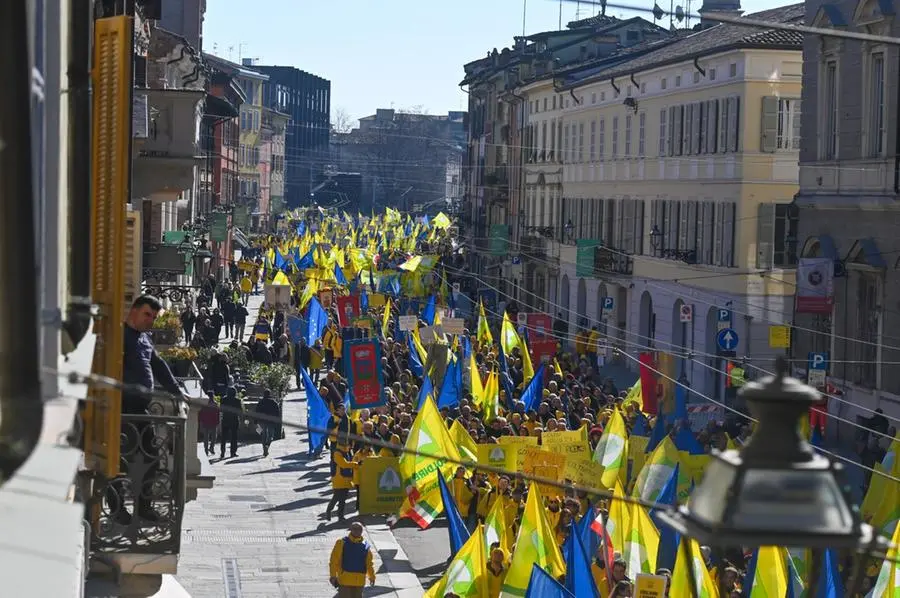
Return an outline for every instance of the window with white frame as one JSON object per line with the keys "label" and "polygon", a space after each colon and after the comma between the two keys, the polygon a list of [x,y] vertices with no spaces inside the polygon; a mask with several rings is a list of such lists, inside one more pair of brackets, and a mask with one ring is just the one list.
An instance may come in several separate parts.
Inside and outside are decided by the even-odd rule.
{"label": "window with white frame", "polygon": [[646,113],[642,111],[639,115],[638,149],[638,156],[643,157],[645,156],[646,126]]}
{"label": "window with white frame", "polygon": [[596,121],[592,120],[590,123],[590,129],[589,152],[589,161],[594,163],[596,155]]}
{"label": "window with white frame", "polygon": [[584,160],[585,137],[584,134],[584,123],[580,122],[578,129],[578,162],[583,162]]}
{"label": "window with white frame", "polygon": [[668,113],[666,108],[660,109],[659,122],[658,156],[663,157],[667,155],[667,118]]}
{"label": "window with white frame", "polygon": [[885,90],[884,81],[885,61],[883,52],[875,52],[869,58],[869,86],[867,130],[868,134],[868,148],[870,156],[875,157],[881,156],[884,152],[885,140],[885,120],[884,116],[885,102]]}
{"label": "window with white frame", "polygon": [[631,114],[627,114],[625,117],[625,133],[624,154],[626,157],[630,157],[632,153],[632,124],[633,118]]}
{"label": "window with white frame", "polygon": [[611,157],[616,158],[618,154],[618,140],[619,118],[618,116],[614,116],[612,120],[612,148]]}
{"label": "window with white frame", "polygon": [[837,158],[838,148],[838,66],[836,60],[827,60],[824,66],[823,87],[822,116],[824,120],[822,131],[823,154],[825,159],[833,160]]}
{"label": "window with white frame", "polygon": [[602,161],[605,155],[605,119],[601,118],[599,122],[598,154],[598,158]]}
{"label": "window with white frame", "polygon": [[778,150],[782,150],[791,151],[800,149],[800,132],[801,110],[801,101],[798,99],[790,99],[780,98],[778,104],[778,121],[776,142]]}

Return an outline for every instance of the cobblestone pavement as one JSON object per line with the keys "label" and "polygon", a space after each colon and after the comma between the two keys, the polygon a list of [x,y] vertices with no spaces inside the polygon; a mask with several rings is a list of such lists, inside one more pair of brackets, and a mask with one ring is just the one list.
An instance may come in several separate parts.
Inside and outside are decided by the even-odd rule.
{"label": "cobblestone pavement", "polygon": [[[324,510],[331,493],[328,460],[324,457],[314,461],[308,459],[306,433],[286,428],[286,438],[273,443],[268,457],[263,457],[260,444],[241,445],[236,458],[211,461],[216,477],[213,489],[200,490],[198,499],[187,505],[184,517],[181,554],[177,579],[193,598],[229,598],[324,597],[336,594],[328,582],[328,560],[335,541],[345,535],[351,517],[345,522],[325,522],[318,517]],[[420,597],[423,591],[404,553],[381,517],[363,519],[376,556],[377,581],[374,587],[366,589],[364,595],[407,598]],[[306,403],[303,393],[293,391],[285,398],[283,418],[287,422],[306,422]],[[260,298],[252,298],[249,324],[254,321]]]}

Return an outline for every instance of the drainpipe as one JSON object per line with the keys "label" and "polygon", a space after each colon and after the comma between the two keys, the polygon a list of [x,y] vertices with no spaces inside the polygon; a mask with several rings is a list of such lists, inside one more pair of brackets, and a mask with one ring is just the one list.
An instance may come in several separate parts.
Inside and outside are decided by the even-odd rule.
{"label": "drainpipe", "polygon": [[92,305],[91,288],[91,241],[88,237],[91,226],[92,203],[91,194],[91,87],[90,74],[92,29],[94,9],[93,1],[69,0],[69,50],[67,74],[68,78],[68,129],[70,148],[68,153],[69,225],[69,239],[74,241],[82,238],[84,242],[70,242],[68,273],[70,292],[66,315],[62,325],[67,341],[66,349],[71,350],[83,339],[90,326]]}
{"label": "drainpipe", "polygon": [[23,465],[39,441],[43,420],[43,403],[40,392],[40,352],[38,330],[40,304],[35,276],[36,255],[35,204],[31,140],[31,102],[32,78],[29,42],[33,22],[27,2],[1,2],[0,7],[0,76],[12,83],[0,98],[0,199],[0,278],[0,303],[3,307],[0,317],[0,484],[6,481]]}

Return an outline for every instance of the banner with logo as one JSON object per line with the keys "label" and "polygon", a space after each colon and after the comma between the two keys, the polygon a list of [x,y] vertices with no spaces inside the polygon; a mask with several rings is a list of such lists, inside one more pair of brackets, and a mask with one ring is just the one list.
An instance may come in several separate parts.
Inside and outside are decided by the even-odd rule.
{"label": "banner with logo", "polygon": [[343,342],[343,359],[350,392],[350,405],[352,409],[358,409],[375,407],[383,405],[386,401],[383,390],[383,378],[380,363],[380,347],[378,342],[371,339],[357,339]]}
{"label": "banner with logo", "polygon": [[548,337],[552,335],[552,319],[550,315],[545,313],[527,313],[527,325],[529,337],[529,345],[532,341],[533,336],[535,339]]}
{"label": "banner with logo", "polygon": [[798,262],[796,274],[796,297],[795,309],[797,313],[828,314],[832,312],[834,297],[834,261],[829,258],[801,258]]}
{"label": "banner with logo", "polygon": [[538,440],[536,436],[503,436],[498,439],[498,443],[502,445],[510,445],[514,447],[515,453],[515,465],[514,470],[518,472],[522,470],[525,454],[528,447],[538,447]]}
{"label": "banner with logo", "polygon": [[358,295],[344,295],[335,298],[337,309],[339,324],[342,328],[352,327],[353,320],[360,317],[360,301]]}
{"label": "banner with logo", "polygon": [[[536,364],[540,363],[549,364],[555,356],[557,351],[557,341],[553,338],[537,338],[533,339],[529,338],[528,343],[528,347],[531,353],[532,362]],[[547,373],[551,370],[546,369]]]}
{"label": "banner with logo", "polygon": [[404,496],[399,470],[399,457],[366,457],[360,466],[359,514],[376,514],[395,513],[400,509]]}
{"label": "banner with logo", "polygon": [[510,470],[514,466],[516,449],[515,445],[485,444],[479,444],[477,447],[477,455],[479,464]]}

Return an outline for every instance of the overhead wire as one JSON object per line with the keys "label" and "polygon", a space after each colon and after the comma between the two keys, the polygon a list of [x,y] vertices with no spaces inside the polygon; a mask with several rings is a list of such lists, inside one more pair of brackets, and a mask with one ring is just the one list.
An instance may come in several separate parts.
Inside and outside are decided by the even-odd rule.
{"label": "overhead wire", "polygon": [[[726,371],[716,368],[699,360],[693,359],[690,355],[701,355],[719,360],[726,359],[720,355],[693,350],[677,344],[665,342],[658,343],[676,350],[680,354],[675,356],[696,363],[713,371],[728,376]],[[900,423],[900,418],[878,413],[874,410],[830,394],[819,392],[824,396],[841,403],[850,405],[873,414],[881,415],[889,420]],[[829,414],[829,417],[893,441],[894,437],[834,414]],[[640,351],[649,350],[646,346],[619,338],[613,338],[613,344],[624,344],[634,346]],[[479,278],[481,284],[511,299],[516,299],[507,293],[503,292],[486,281]],[[569,341],[577,340],[577,335],[569,334],[564,338],[556,333],[549,334],[544,331],[545,335]],[[746,364],[760,372],[769,375],[774,375],[772,372],[751,364]],[[607,328],[628,334],[629,331],[607,324]],[[685,388],[703,398],[703,395],[690,387]],[[485,310],[502,319],[502,315],[485,308]],[[470,277],[475,275],[465,273]],[[531,328],[526,324],[525,328]]]}

